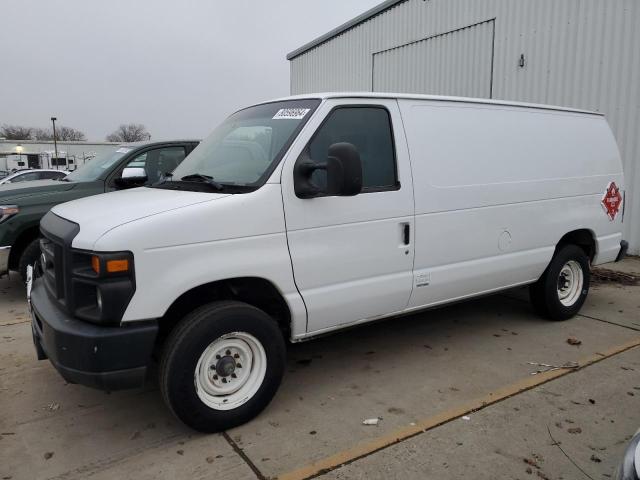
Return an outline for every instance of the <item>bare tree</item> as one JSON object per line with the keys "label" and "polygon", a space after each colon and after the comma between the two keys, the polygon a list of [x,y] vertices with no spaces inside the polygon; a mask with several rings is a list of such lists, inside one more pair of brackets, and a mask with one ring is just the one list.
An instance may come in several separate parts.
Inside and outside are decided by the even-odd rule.
{"label": "bare tree", "polygon": [[144,125],[131,123],[132,124],[122,124],[113,132],[106,137],[106,140],[112,142],[133,142],[146,140],[150,140],[151,136]]}
{"label": "bare tree", "polygon": [[62,141],[83,141],[87,139],[84,133],[76,129],[69,127],[64,126],[60,126],[56,128],[56,134],[57,140]]}
{"label": "bare tree", "polygon": [[[0,129],[0,137],[4,137],[8,140],[28,140],[33,139],[37,140],[50,141],[54,139],[52,129],[48,128],[41,128],[27,127],[7,125],[3,125]],[[86,140],[85,134],[79,130],[69,127],[61,126],[56,128],[56,136],[58,141],[81,141]]]}
{"label": "bare tree", "polygon": [[32,138],[32,134],[33,130],[31,127],[27,127],[11,125],[3,125],[0,128],[0,137],[6,138],[8,140],[28,140]]}
{"label": "bare tree", "polygon": [[32,130],[32,138],[39,140],[49,141],[53,140],[53,134],[51,129],[35,128],[33,129]]}

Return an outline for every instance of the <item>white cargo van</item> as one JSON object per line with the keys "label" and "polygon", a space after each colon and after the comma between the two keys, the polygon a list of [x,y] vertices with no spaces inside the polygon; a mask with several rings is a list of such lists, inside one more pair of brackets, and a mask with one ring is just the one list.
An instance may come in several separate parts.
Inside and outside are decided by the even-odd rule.
{"label": "white cargo van", "polygon": [[39,358],[49,358],[66,380],[108,390],[141,386],[152,360],[160,360],[160,388],[169,407],[183,422],[200,431],[216,431],[246,422],[260,412],[274,396],[283,375],[286,341],[298,342],[341,328],[527,284],[535,310],[547,319],[563,320],[577,314],[589,290],[590,266],[620,259],[627,247],[622,238],[624,183],[619,152],[609,126],[601,114],[553,107],[474,99],[385,94],[347,93],[306,95],[263,103],[233,113],[160,184],[81,199],[54,207],[41,221],[43,256],[37,266],[31,292],[33,334]]}

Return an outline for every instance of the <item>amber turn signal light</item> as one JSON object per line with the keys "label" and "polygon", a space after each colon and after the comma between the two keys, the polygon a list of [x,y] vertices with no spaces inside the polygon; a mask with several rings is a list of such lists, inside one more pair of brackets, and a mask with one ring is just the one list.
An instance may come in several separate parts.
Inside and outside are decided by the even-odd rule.
{"label": "amber turn signal light", "polygon": [[[104,262],[105,274],[125,272],[129,271],[129,259],[113,259],[111,260],[107,260]],[[95,273],[99,275],[101,272],[101,267],[100,256],[94,255],[91,259],[91,266]]]}
{"label": "amber turn signal light", "polygon": [[93,269],[96,274],[100,274],[100,262],[99,257],[98,257],[94,255],[91,259],[91,265]]}
{"label": "amber turn signal light", "polygon": [[119,260],[106,260],[106,269],[107,273],[125,272],[129,270],[129,259],[121,259]]}

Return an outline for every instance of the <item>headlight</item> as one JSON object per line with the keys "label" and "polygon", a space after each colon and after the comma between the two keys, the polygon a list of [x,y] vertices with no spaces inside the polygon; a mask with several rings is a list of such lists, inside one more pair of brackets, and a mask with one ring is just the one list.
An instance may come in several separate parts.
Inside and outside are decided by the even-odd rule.
{"label": "headlight", "polygon": [[0,223],[2,223],[18,213],[19,213],[20,209],[17,205],[1,205],[0,208]]}
{"label": "headlight", "polygon": [[132,252],[100,252],[74,251],[74,255],[71,282],[73,293],[73,301],[68,303],[77,317],[90,322],[100,324],[118,324],[121,320],[124,313],[135,291],[134,259]]}

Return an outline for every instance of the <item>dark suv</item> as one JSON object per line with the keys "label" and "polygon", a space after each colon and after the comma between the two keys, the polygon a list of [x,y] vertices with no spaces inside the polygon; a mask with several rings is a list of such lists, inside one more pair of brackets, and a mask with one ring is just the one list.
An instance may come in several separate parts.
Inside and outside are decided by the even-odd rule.
{"label": "dark suv", "polygon": [[94,158],[60,181],[40,180],[3,186],[0,190],[0,277],[10,270],[18,270],[25,279],[27,266],[33,263],[40,255],[39,236],[39,221],[54,205],[84,197],[121,189],[153,184],[158,181],[163,174],[173,171],[179,164],[198,144],[199,140],[187,140],[183,141],[144,142],[116,145],[109,151]]}

